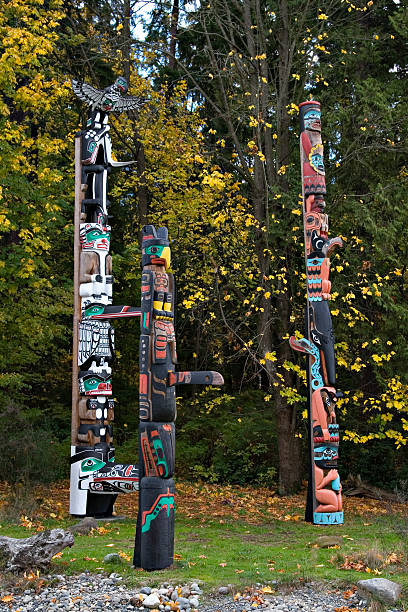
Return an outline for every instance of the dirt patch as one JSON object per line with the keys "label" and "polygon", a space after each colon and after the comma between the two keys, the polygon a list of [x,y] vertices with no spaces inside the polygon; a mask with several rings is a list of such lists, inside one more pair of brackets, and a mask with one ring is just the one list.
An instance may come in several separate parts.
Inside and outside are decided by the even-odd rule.
{"label": "dirt patch", "polygon": [[246,542],[253,543],[260,546],[272,546],[274,543],[271,541],[265,541],[265,535],[259,534],[242,534],[244,535],[239,535],[239,537],[242,541]]}
{"label": "dirt patch", "polygon": [[209,543],[210,541],[210,539],[201,537],[199,534],[194,533],[190,533],[185,536],[184,537],[185,541],[190,542],[194,542]]}

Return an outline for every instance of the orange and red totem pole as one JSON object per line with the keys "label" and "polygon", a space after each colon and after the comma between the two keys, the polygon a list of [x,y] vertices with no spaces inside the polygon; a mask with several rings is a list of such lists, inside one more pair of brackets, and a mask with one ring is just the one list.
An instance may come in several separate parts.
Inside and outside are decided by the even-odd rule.
{"label": "orange and red totem pole", "polygon": [[343,518],[341,485],[337,467],[339,440],[339,427],[336,421],[335,407],[337,400],[341,395],[335,388],[335,370],[334,337],[329,304],[331,284],[329,280],[330,254],[336,246],[342,246],[342,241],[339,237],[328,239],[328,215],[324,212],[326,188],[321,135],[321,120],[320,103],[316,101],[309,101],[300,104],[300,151],[302,174],[302,190],[305,256],[307,285],[306,328],[306,337],[300,339],[290,338],[292,348],[307,354],[308,408],[310,467],[305,520],[316,524],[343,524]]}

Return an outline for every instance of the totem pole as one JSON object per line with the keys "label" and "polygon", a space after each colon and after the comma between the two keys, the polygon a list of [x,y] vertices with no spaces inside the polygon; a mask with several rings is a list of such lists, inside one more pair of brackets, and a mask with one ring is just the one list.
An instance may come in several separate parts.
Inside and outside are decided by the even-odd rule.
{"label": "totem pole", "polygon": [[90,107],[86,128],[77,135],[75,145],[75,164],[76,172],[74,240],[74,324],[71,456],[70,513],[74,515],[104,517],[112,516],[113,505],[118,493],[130,493],[138,490],[139,479],[138,466],[115,464],[113,437],[114,402],[112,398],[111,368],[114,357],[114,329],[107,319],[140,316],[140,308],[124,306],[112,306],[112,260],[109,254],[111,228],[108,221],[107,177],[113,167],[123,167],[135,162],[117,162],[113,160],[108,121],[109,112],[139,109],[144,100],[129,96],[124,97],[128,89],[125,79],[119,77],[112,86],[100,92],[88,84],[72,81],[75,94]]}
{"label": "totem pole", "polygon": [[308,405],[310,467],[308,493],[305,520],[317,524],[343,524],[342,500],[340,479],[337,469],[339,438],[339,427],[336,421],[335,409],[337,398],[342,396],[335,388],[335,369],[334,338],[328,301],[330,297],[331,284],[329,280],[330,254],[336,246],[342,246],[341,238],[328,239],[328,215],[324,213],[326,188],[321,135],[321,120],[320,103],[316,101],[310,101],[300,104],[300,151],[302,174],[302,190],[305,257],[307,285],[306,328],[307,337],[298,339],[292,336],[290,342],[292,348],[307,355]]}
{"label": "totem pole", "polygon": [[[175,299],[174,277],[168,270],[170,266],[170,245],[167,228],[142,227],[142,262],[141,307],[112,306],[112,264],[109,249],[111,228],[108,224],[107,177],[112,167],[127,166],[134,162],[113,162],[107,113],[140,108],[143,100],[127,95],[126,79],[119,77],[114,84],[101,92],[86,84],[73,81],[74,93],[91,107],[86,127],[76,139],[76,174],[74,335],[70,514],[103,517],[111,516],[117,494],[139,490],[139,504],[133,565],[148,570],[164,569],[173,563],[174,537],[174,487],[176,398],[174,385],[187,384],[223,385],[223,378],[218,372],[175,372],[177,360],[174,321]],[[112,427],[114,404],[112,399],[111,366],[114,356],[114,331],[108,319],[135,317],[141,316],[139,396],[139,466],[115,464]]]}
{"label": "totem pole", "polygon": [[156,229],[151,224],[142,228],[141,333],[139,355],[140,372],[139,379],[139,473],[140,477],[139,502],[134,557],[134,565],[148,570],[163,569],[173,563],[174,537],[174,482],[172,478],[175,464],[175,432],[176,406],[175,385],[186,384],[223,385],[223,377],[215,371],[189,372],[175,372],[175,366],[177,362],[174,322],[175,296],[175,283],[173,275],[168,272],[170,265],[170,246],[167,228],[163,227]]}

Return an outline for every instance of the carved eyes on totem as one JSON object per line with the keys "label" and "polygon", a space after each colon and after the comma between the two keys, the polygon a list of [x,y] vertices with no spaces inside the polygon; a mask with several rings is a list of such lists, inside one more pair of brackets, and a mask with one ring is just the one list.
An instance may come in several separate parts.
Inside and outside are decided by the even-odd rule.
{"label": "carved eyes on totem", "polygon": [[83,460],[81,463],[81,471],[84,472],[93,472],[105,466],[105,462],[99,459],[95,458],[90,458]]}
{"label": "carved eyes on totem", "polygon": [[155,254],[159,252],[159,248],[154,246],[147,248],[147,253],[150,254]]}
{"label": "carved eyes on totem", "polygon": [[330,460],[337,459],[338,457],[338,453],[337,449],[329,448],[316,448],[315,451],[315,458],[318,460]]}
{"label": "carved eyes on totem", "polygon": [[309,110],[305,115],[305,119],[320,119],[321,115],[321,114],[319,111],[315,110]]}
{"label": "carved eyes on totem", "polygon": [[323,247],[325,242],[324,239],[320,238],[314,240],[314,248],[319,251],[322,250]]}

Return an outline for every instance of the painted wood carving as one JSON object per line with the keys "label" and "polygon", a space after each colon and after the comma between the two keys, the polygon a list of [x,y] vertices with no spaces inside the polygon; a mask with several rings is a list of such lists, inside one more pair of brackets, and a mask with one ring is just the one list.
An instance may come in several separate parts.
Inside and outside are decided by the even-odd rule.
{"label": "painted wood carving", "polygon": [[111,230],[108,220],[108,176],[112,168],[127,166],[134,162],[115,162],[112,157],[112,147],[109,132],[109,113],[141,108],[144,100],[126,95],[127,85],[125,79],[119,77],[112,86],[100,91],[84,83],[73,81],[73,88],[78,97],[89,105],[89,114],[86,126],[79,136],[80,142],[77,159],[80,189],[76,190],[76,207],[80,207],[75,226],[78,266],[75,288],[77,294],[74,336],[77,340],[74,344],[74,369],[77,373],[77,380],[73,382],[73,399],[70,498],[70,514],[82,516],[111,517],[117,494],[136,492],[139,487],[139,474],[138,465],[124,465],[115,463],[115,452],[113,438],[114,402],[112,398],[112,369],[115,354],[114,329],[108,320],[125,316],[140,316],[140,308],[112,305],[113,278],[112,273],[112,259],[109,253]]}
{"label": "painted wood carving", "polygon": [[[171,254],[167,228],[148,225],[142,228],[141,306],[116,306],[112,304],[112,260],[109,254],[111,227],[108,223],[107,179],[111,168],[126,166],[133,162],[113,162],[108,120],[108,112],[138,109],[144,101],[126,95],[127,83],[120,76],[112,86],[101,92],[86,84],[73,81],[73,88],[78,97],[89,105],[90,112],[86,127],[76,139],[76,215],[75,232],[78,260],[75,270],[74,346],[70,505],[71,515],[111,517],[117,494],[139,491],[139,507],[135,542],[134,565],[147,570],[163,569],[173,563],[174,537],[174,487],[176,399],[175,384],[223,385],[223,377],[217,372],[176,371],[177,357],[174,321],[175,299],[175,280],[169,271]],[[114,402],[112,398],[112,371],[115,353],[114,330],[109,320],[139,316],[141,329],[139,348],[139,456],[137,465],[116,464],[113,436]]]}
{"label": "painted wood carving", "polygon": [[173,275],[168,272],[171,254],[167,228],[149,225],[142,228],[141,332],[139,354],[140,373],[139,378],[139,472],[140,478],[139,503],[134,558],[134,565],[149,570],[166,568],[173,563],[174,521],[174,482],[173,477],[175,461],[175,436],[176,402],[175,385],[186,384],[221,385],[224,381],[220,374],[212,371],[196,372],[176,372],[177,355],[174,322],[175,298],[175,283]]}
{"label": "painted wood carving", "polygon": [[290,338],[291,347],[307,355],[309,440],[310,462],[309,485],[306,512],[306,520],[315,524],[343,524],[341,484],[337,467],[339,440],[339,427],[336,421],[335,409],[337,399],[342,396],[335,388],[335,370],[334,337],[329,304],[331,284],[329,280],[330,254],[336,246],[342,246],[342,241],[339,237],[328,239],[328,215],[324,212],[326,188],[321,135],[321,118],[320,103],[316,101],[309,101],[300,104],[300,151],[302,174],[302,190],[307,291],[306,322],[306,337],[300,339]]}

